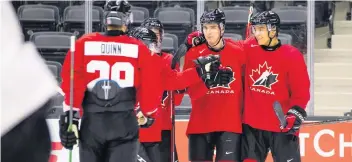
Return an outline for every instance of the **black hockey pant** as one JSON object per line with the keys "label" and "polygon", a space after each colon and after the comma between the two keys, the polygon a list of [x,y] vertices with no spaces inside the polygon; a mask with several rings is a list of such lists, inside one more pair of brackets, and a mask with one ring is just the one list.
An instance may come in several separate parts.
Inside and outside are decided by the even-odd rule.
{"label": "black hockey pant", "polygon": [[79,145],[80,157],[80,161],[85,162],[119,162],[117,161],[126,162],[136,162],[137,158],[138,146],[138,126],[135,114],[132,109],[132,111],[119,112],[111,112],[93,113],[85,112],[83,116],[80,131],[80,141]]}
{"label": "black hockey pant", "polygon": [[[171,130],[163,130],[162,133],[162,143],[161,141],[160,145],[161,161],[164,162],[171,162],[171,155],[172,157],[171,146],[172,142],[171,135]],[[175,157],[175,162],[177,162],[178,158],[176,147],[176,145],[174,145]]]}
{"label": "black hockey pant", "polygon": [[258,162],[264,162],[267,157],[270,148],[270,150],[272,155],[275,162],[301,162],[300,152],[299,147],[299,140],[297,136],[284,133],[271,132],[254,128],[246,124],[243,125],[242,148],[241,150],[242,154],[242,160],[249,159],[254,159]]}
{"label": "black hockey pant", "polygon": [[159,149],[160,142],[142,142],[144,143],[140,143],[140,145],[137,158],[137,162],[161,162],[160,147]]}
{"label": "black hockey pant", "polygon": [[239,162],[241,157],[241,152],[240,154],[241,146],[241,134],[230,132],[209,132],[211,133],[195,134],[189,134],[189,160],[193,162],[213,162],[214,150],[216,146],[216,157],[215,162]]}

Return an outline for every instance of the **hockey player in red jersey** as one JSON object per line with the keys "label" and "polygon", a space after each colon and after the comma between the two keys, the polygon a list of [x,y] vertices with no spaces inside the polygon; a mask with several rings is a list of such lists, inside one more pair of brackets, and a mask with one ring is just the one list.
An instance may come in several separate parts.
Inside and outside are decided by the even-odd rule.
{"label": "hockey player in red jersey", "polygon": [[[175,82],[175,76],[179,76],[180,80],[189,79],[188,75],[182,75],[188,73],[192,74],[192,70],[197,72],[196,68],[190,69],[180,73],[175,70],[172,70],[170,66],[165,63],[163,54],[159,45],[158,38],[155,33],[151,30],[144,27],[137,27],[130,31],[129,30],[129,35],[136,38],[141,40],[148,46],[150,51],[156,55],[161,56],[162,60],[155,65],[154,66],[161,69],[161,77],[163,81],[161,85],[162,89],[171,90],[181,88],[185,88],[191,85],[193,83],[187,84],[182,84]],[[161,136],[162,122],[164,122],[161,115],[163,114],[162,110],[159,108],[163,108],[162,103],[160,103],[158,111],[160,115],[156,119],[151,119],[143,114],[140,110],[140,105],[137,105],[137,116],[140,126],[141,124],[140,135],[140,140],[141,144],[138,158],[143,159],[148,162],[150,161],[155,162],[164,161],[160,159],[160,151],[159,147],[161,140]],[[200,80],[198,74],[193,74],[198,77],[193,84],[195,83],[199,83],[204,84],[202,80]],[[160,96],[163,96],[162,92],[160,92]],[[207,60],[211,62],[214,60]],[[137,96],[140,98],[144,96]],[[200,57],[198,60],[204,57]]]}
{"label": "hockey player in red jersey", "polygon": [[[160,57],[156,55],[152,55],[147,47],[141,42],[125,34],[129,21],[130,5],[125,1],[108,1],[105,7],[107,12],[105,17],[106,21],[107,29],[106,33],[94,33],[82,36],[75,44],[76,48],[75,56],[74,77],[74,125],[78,126],[79,117],[82,116],[82,123],[79,131],[80,149],[80,157],[81,161],[136,161],[137,154],[138,134],[138,125],[135,117],[134,108],[137,94],[141,96],[138,100],[140,104],[142,113],[151,118],[157,118],[157,108],[160,104],[162,89],[158,90],[162,83],[159,68],[154,67],[155,63],[159,64]],[[76,143],[77,136],[72,132],[67,132],[68,122],[67,124],[68,112],[60,118],[60,134],[61,142],[65,148],[71,149]],[[62,78],[63,78],[62,88],[65,94],[64,109],[68,110],[70,94],[70,60],[71,54],[69,51],[63,66]],[[182,75],[185,79],[181,80],[177,79],[180,75],[173,73],[173,80],[180,84],[194,80],[197,82],[200,80],[198,74],[205,75],[198,72],[208,71],[204,70],[189,71],[192,76]],[[200,69],[205,69],[205,64],[198,67]]]}
{"label": "hockey player in red jersey", "polygon": [[[243,116],[244,125],[243,130],[242,150],[244,162],[260,162],[265,161],[269,148],[273,156],[274,161],[280,161],[301,162],[299,147],[298,132],[300,127],[307,115],[305,109],[310,97],[309,89],[310,85],[309,78],[303,56],[297,49],[290,45],[282,45],[279,39],[277,38],[280,25],[280,19],[278,15],[271,11],[264,11],[251,18],[252,32],[255,38],[251,38],[241,43],[247,55],[245,82],[245,104]],[[274,111],[273,103],[277,101],[282,105],[282,110],[286,114],[287,126],[280,130],[280,123]]]}
{"label": "hockey player in red jersey", "polygon": [[[172,115],[171,111],[175,111],[172,108],[170,101],[171,102],[172,102],[170,98],[171,95],[169,93],[172,91],[164,91],[163,94],[161,103],[159,107],[160,113],[160,117],[162,118],[162,122],[161,129],[162,127],[161,138],[162,140],[159,147],[160,147],[161,159],[162,162],[170,162],[172,153],[171,152],[171,144],[172,146],[171,137],[172,124],[171,115]],[[147,18],[141,25],[153,31],[156,35],[158,39],[157,43],[158,47],[156,51],[155,52],[159,54],[162,58],[163,62],[162,65],[164,65],[163,69],[164,73],[166,73],[171,70],[171,62],[173,58],[173,56],[174,55],[163,52],[161,52],[161,46],[163,38],[164,33],[164,29],[162,24],[158,19],[154,18]],[[179,105],[181,103],[183,96],[183,94],[173,93],[173,100],[175,105]],[[177,161],[178,160],[176,148],[174,145],[175,155],[175,161]],[[166,76],[168,75],[164,75],[162,76]]]}
{"label": "hockey player in red jersey", "polygon": [[[160,151],[159,147],[161,139],[161,124],[162,124],[160,107],[158,107],[158,114],[159,114],[158,118],[152,119],[145,116],[140,110],[140,106],[141,105],[137,104],[136,111],[138,122],[140,126],[139,133],[139,141],[140,143],[137,162],[141,161],[146,162],[161,162],[160,156]],[[129,31],[129,35],[142,41],[149,49],[153,53],[159,49],[157,43],[157,37],[154,32],[146,28],[142,27],[138,27]],[[160,96],[162,95],[162,91],[160,91]],[[143,96],[138,96],[139,98]]]}
{"label": "hockey player in red jersey", "polygon": [[[264,162],[270,148],[274,161],[282,161],[299,162],[301,161],[299,149],[298,132],[301,125],[306,117],[305,108],[309,99],[309,90],[310,84],[306,66],[302,55],[299,50],[289,45],[281,45],[280,41],[277,37],[280,25],[280,19],[278,15],[271,11],[265,11],[252,17],[251,22],[251,29],[254,36],[242,41],[227,41],[240,47],[245,51],[247,58],[246,64],[245,85],[245,104],[243,116],[243,120],[242,155],[244,162]],[[277,101],[282,105],[283,112],[286,113],[287,126],[281,129],[281,125],[274,111],[273,103]],[[200,37],[190,33],[190,41],[194,37]]]}
{"label": "hockey player in red jersey", "polygon": [[[127,1],[108,1],[105,6],[106,13],[105,18],[107,29],[105,33],[93,33],[85,35],[76,41],[75,46],[76,46],[74,68],[74,97],[73,101],[74,117],[73,124],[78,126],[78,120],[82,115],[82,121],[79,133],[79,141],[80,161],[90,162],[111,161],[122,161],[135,162],[137,157],[138,145],[138,126],[135,115],[134,110],[137,94],[143,96],[139,101],[141,105],[143,113],[153,118],[157,118],[157,107],[160,100],[158,86],[160,77],[157,70],[152,68],[153,62],[158,61],[158,58],[152,55],[147,47],[141,42],[125,34],[129,23],[130,5]],[[76,144],[77,137],[71,132],[67,132],[68,120],[68,112],[60,117],[60,134],[61,142],[65,148],[70,149]],[[71,54],[69,51],[63,65],[62,76],[63,80],[62,85],[63,92],[65,93],[64,108],[66,111],[69,104],[70,92],[70,60]]]}
{"label": "hockey player in red jersey", "polygon": [[242,129],[241,110],[243,95],[242,87],[243,83],[241,75],[243,67],[245,63],[245,55],[240,48],[227,42],[223,38],[225,27],[225,15],[223,11],[216,9],[205,13],[201,17],[202,32],[204,35],[205,43],[190,49],[185,56],[185,61],[184,70],[196,65],[192,61],[196,57],[212,54],[220,56],[221,70],[214,76],[209,75],[208,85],[210,83],[209,90],[202,84],[191,85],[187,90],[192,100],[192,110],[187,130],[187,134],[189,138],[189,161],[212,161],[214,150],[216,146],[216,161],[236,162],[240,161],[240,145]]}
{"label": "hockey player in red jersey", "polygon": [[[135,162],[137,157],[138,145],[138,124],[135,116],[134,109],[136,101],[136,96],[141,96],[138,100],[140,104],[142,112],[150,119],[157,118],[158,106],[160,103],[162,90],[160,86],[162,82],[159,68],[154,67],[155,63],[159,63],[161,59],[159,56],[151,54],[148,48],[140,41],[125,34],[130,18],[130,10],[131,6],[125,1],[108,1],[105,7],[106,12],[105,17],[105,23],[107,28],[105,33],[93,33],[82,36],[75,44],[76,50],[74,54],[75,61],[73,69],[74,73],[74,86],[73,107],[74,113],[73,125],[78,126],[80,117],[82,115],[82,122],[79,133],[80,160],[86,162],[109,161],[118,161]],[[71,149],[75,145],[78,138],[75,133],[67,131],[68,125],[68,111],[60,117],[60,136],[61,142],[65,148]],[[63,65],[62,78],[63,78],[62,89],[65,94],[64,109],[68,109],[70,95],[70,61],[71,54],[69,51]],[[210,63],[216,59],[209,58],[204,60],[209,63],[204,62],[194,70],[189,72],[194,76],[181,75],[185,78],[191,77],[191,81],[199,82],[199,76],[204,76],[209,70],[205,69]],[[177,79],[180,75],[174,74],[173,80],[177,80],[180,84],[184,83],[186,79]]]}

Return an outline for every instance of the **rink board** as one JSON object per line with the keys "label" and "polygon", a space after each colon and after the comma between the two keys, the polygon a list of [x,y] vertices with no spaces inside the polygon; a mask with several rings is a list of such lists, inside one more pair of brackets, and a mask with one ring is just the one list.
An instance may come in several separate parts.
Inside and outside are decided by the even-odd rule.
{"label": "rink board", "polygon": [[[302,128],[300,136],[301,152],[303,162],[352,162],[352,122],[344,123],[330,124],[311,126]],[[51,137],[53,141],[52,146],[53,151],[50,158],[50,162],[68,162],[68,151],[62,148],[59,137],[58,120],[56,119],[47,119],[51,133]],[[186,129],[188,121],[186,120],[181,120],[176,122],[176,144],[178,152],[180,162],[188,162],[188,140],[185,134]],[[78,155],[78,148],[73,149],[73,162],[79,162]],[[268,158],[266,162],[272,162],[272,158]]]}

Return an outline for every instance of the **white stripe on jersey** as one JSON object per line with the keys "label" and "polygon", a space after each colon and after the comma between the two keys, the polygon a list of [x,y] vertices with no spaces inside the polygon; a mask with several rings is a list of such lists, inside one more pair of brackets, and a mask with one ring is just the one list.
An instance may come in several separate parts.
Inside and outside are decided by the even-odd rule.
{"label": "white stripe on jersey", "polygon": [[89,56],[122,56],[134,58],[138,58],[138,45],[132,44],[121,43],[113,42],[108,42],[90,41],[86,41],[84,45],[84,55]]}

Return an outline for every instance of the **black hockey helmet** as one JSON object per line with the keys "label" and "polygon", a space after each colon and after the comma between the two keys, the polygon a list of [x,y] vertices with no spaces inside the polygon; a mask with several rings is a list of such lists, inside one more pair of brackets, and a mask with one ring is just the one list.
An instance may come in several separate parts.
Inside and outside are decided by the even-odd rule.
{"label": "black hockey helmet", "polygon": [[105,21],[105,25],[109,25],[118,26],[124,25],[128,26],[130,24],[131,20],[131,5],[126,1],[128,0],[108,0],[105,5],[104,7]]}
{"label": "black hockey helmet", "polygon": [[128,32],[128,35],[132,37],[136,38],[140,40],[153,52],[159,54],[161,53],[161,48],[159,42],[158,44],[158,39],[155,33],[151,30],[145,27],[137,27],[135,28],[134,28]]}
{"label": "black hockey helmet", "polygon": [[146,19],[145,19],[141,25],[142,26],[148,28],[157,28],[164,29],[163,25],[160,20],[159,20],[156,18],[148,18]]}
{"label": "black hockey helmet", "polygon": [[250,21],[251,25],[258,25],[263,24],[267,25],[269,31],[273,28],[271,27],[276,27],[277,31],[277,35],[278,33],[278,28],[280,25],[280,20],[279,15],[272,11],[264,11],[259,13],[258,13],[252,17],[251,17]]}
{"label": "black hockey helmet", "polygon": [[[272,11],[264,11],[259,13],[258,13],[252,17],[251,17],[250,21],[252,32],[253,33],[257,32],[256,31],[255,26],[258,25],[266,25],[268,32],[268,36],[270,40],[268,46],[271,44],[273,38],[278,36],[280,23],[280,20],[279,15]],[[270,35],[270,31],[272,31],[275,27],[275,35]],[[280,46],[280,42],[279,45],[277,46]]]}
{"label": "black hockey helmet", "polygon": [[202,25],[206,23],[212,23],[223,24],[224,27],[225,25],[225,14],[222,10],[218,9],[216,9],[208,12],[204,12],[200,19],[200,21]]}
{"label": "black hockey helmet", "polygon": [[161,38],[160,42],[162,40],[164,32],[164,28],[162,23],[161,22],[161,21],[156,18],[147,18],[149,19],[145,19],[141,25],[143,27],[147,27],[145,28],[151,29],[155,28],[155,29],[159,30],[160,36],[160,40]]}
{"label": "black hockey helmet", "polygon": [[264,11],[259,13],[258,13],[252,17],[251,17],[250,21],[251,25],[267,24],[276,25],[280,25],[280,19],[279,17],[275,12],[271,11]]}

